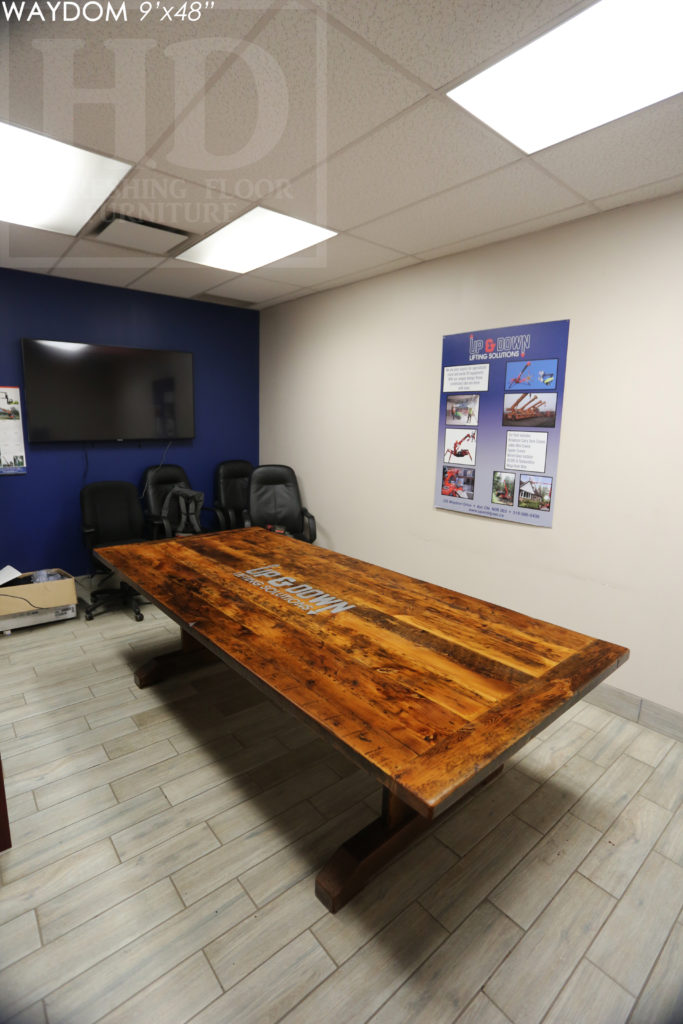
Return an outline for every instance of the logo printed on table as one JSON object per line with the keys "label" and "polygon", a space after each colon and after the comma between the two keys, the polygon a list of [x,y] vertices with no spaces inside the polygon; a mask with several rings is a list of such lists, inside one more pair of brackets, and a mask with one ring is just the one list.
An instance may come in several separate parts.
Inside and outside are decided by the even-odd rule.
{"label": "logo printed on table", "polygon": [[281,599],[306,611],[310,616],[325,612],[336,614],[356,606],[344,601],[306,583],[298,582],[295,577],[284,574],[279,564],[271,564],[236,573],[235,576]]}

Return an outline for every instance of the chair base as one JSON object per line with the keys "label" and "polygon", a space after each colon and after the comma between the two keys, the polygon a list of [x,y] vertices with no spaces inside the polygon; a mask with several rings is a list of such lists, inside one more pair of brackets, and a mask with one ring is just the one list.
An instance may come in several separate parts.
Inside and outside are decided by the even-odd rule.
{"label": "chair base", "polygon": [[86,621],[91,621],[96,614],[119,608],[124,608],[128,607],[132,609],[136,621],[141,621],[145,618],[140,608],[143,599],[126,582],[121,582],[118,588],[99,588],[90,592],[89,599],[84,598],[80,599],[84,607]]}

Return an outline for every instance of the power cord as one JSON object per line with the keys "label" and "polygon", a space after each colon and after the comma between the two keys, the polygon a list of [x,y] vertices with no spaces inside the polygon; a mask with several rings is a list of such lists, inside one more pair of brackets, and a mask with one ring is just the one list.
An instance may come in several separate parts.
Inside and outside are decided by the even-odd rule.
{"label": "power cord", "polygon": [[17,595],[9,593],[4,587],[1,595],[3,599],[8,598],[24,602],[25,603],[38,610],[44,610],[44,607],[36,605],[27,598],[21,595]]}
{"label": "power cord", "polygon": [[[169,450],[173,442],[171,438],[168,442],[162,454],[161,460],[155,468],[161,468],[165,461]],[[141,499],[144,499],[149,482],[149,476],[146,481],[141,495]]]}

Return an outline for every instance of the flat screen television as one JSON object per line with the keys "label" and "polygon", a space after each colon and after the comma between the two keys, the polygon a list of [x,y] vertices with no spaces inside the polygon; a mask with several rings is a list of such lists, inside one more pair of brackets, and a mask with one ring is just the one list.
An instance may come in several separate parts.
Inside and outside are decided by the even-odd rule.
{"label": "flat screen television", "polygon": [[190,439],[194,437],[193,366],[191,353],[172,350],[143,349],[24,338],[21,343],[24,372],[24,383],[28,438],[30,442],[79,442]]}

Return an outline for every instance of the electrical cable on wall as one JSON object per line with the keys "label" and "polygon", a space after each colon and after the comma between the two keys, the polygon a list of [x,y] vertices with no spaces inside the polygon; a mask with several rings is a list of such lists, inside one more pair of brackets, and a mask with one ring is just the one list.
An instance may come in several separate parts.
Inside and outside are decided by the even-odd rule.
{"label": "electrical cable on wall", "polygon": [[[169,450],[173,442],[172,440],[169,440],[162,454],[161,459],[156,468],[161,468],[165,461]],[[141,496],[140,495],[141,499],[144,499],[149,482],[149,475],[144,486]]]}

